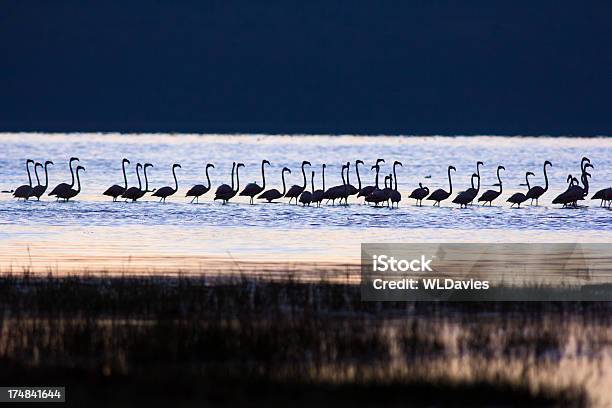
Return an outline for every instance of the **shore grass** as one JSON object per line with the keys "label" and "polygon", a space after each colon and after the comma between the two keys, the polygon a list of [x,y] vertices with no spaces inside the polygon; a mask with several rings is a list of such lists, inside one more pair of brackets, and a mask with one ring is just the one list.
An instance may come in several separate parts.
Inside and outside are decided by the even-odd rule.
{"label": "shore grass", "polygon": [[21,274],[0,276],[0,383],[66,385],[68,400],[75,404],[129,406],[144,400],[149,405],[195,406],[203,404],[234,405],[362,406],[448,406],[515,406],[520,405],[587,406],[592,402],[581,381],[548,378],[568,354],[594,359],[609,346],[610,306],[606,303],[492,303],[362,302],[359,285],[326,282],[271,281],[261,277],[234,276],[221,278],[175,277],[110,277],[96,276],[48,277]]}

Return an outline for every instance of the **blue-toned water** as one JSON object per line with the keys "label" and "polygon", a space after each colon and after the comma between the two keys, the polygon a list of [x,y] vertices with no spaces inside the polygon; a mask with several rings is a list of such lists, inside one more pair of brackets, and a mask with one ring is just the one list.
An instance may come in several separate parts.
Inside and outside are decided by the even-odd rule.
{"label": "blue-toned water", "polygon": [[[552,198],[566,188],[566,178],[569,173],[580,176],[580,158],[587,155],[593,164],[590,196],[598,189],[612,186],[612,138],[445,137],[273,136],[66,134],[1,134],[3,150],[0,159],[0,190],[10,190],[26,183],[25,160],[30,157],[37,161],[54,160],[49,172],[51,187],[61,182],[70,182],[68,158],[77,155],[87,172],[81,173],[82,192],[73,202],[59,203],[45,196],[41,202],[18,202],[6,193],[0,195],[0,267],[23,265],[25,261],[53,265],[52,259],[98,259],[94,266],[103,266],[131,256],[204,258],[228,256],[252,259],[300,259],[355,261],[361,242],[384,241],[572,241],[612,242],[610,210],[599,207],[599,202],[587,200],[580,209],[563,209],[551,204]],[[266,169],[267,187],[282,189],[280,172],[284,165],[292,169],[286,184],[302,184],[300,162],[309,160],[315,174],[315,188],[321,188],[321,164],[326,162],[326,187],[341,184],[340,165],[351,160],[350,183],[358,185],[353,162],[358,158],[367,164],[360,167],[362,184],[369,185],[375,180],[370,167],[379,156],[387,161],[381,170],[381,183],[395,159],[401,161],[397,176],[403,199],[398,209],[376,208],[364,205],[361,199],[351,198],[348,206],[300,207],[283,202],[272,204],[259,202],[251,206],[246,197],[236,197],[228,206],[212,200],[213,192],[202,197],[198,205],[190,204],[184,193],[195,183],[206,184],[204,169],[206,163],[215,163],[210,173],[213,190],[222,183],[231,184],[232,161],[242,162],[246,165],[240,172],[240,187],[254,181],[261,183],[260,165],[263,158],[272,162]],[[439,188],[448,189],[447,166],[453,164],[458,170],[453,175],[453,194],[468,187],[477,160],[482,160],[482,190],[495,189],[497,164],[505,165],[502,177],[504,192],[491,208],[475,205],[462,210],[448,200],[436,209],[426,202],[422,208],[406,197],[421,182],[432,190]],[[113,202],[101,193],[112,184],[123,184],[120,160],[129,157],[128,178],[130,185],[137,185],[134,167],[137,162],[150,162],[156,166],[148,171],[151,188],[174,184],[171,169],[173,162],[182,164],[177,173],[180,190],[163,204],[148,196],[136,203]],[[554,163],[548,170],[550,189],[540,200],[540,206],[511,209],[505,199],[514,193],[527,190],[523,185],[526,170],[534,172],[531,183],[544,186],[542,164],[546,159]]]}

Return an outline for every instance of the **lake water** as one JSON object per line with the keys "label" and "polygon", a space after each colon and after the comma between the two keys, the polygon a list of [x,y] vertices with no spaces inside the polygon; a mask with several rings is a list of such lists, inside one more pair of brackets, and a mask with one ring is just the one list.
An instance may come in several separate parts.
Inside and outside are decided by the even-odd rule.
{"label": "lake water", "polygon": [[[566,188],[567,173],[580,176],[580,158],[587,155],[595,168],[591,170],[591,194],[612,184],[612,138],[483,137],[412,137],[216,135],[25,134],[0,134],[3,150],[0,156],[0,190],[10,190],[27,183],[25,159],[55,161],[49,172],[50,186],[70,181],[68,158],[77,155],[87,172],[81,173],[83,191],[73,202],[59,203],[46,196],[40,201],[17,202],[9,193],[0,194],[0,271],[28,268],[36,271],[96,269],[157,271],[184,270],[248,261],[358,263],[361,242],[612,242],[612,211],[599,207],[599,201],[584,200],[582,209],[561,209],[550,201]],[[321,187],[321,164],[326,162],[326,187],[341,184],[340,165],[351,160],[350,183],[357,185],[353,162],[359,158],[367,164],[360,167],[363,185],[373,184],[374,173],[368,169],[378,157],[386,159],[380,174],[389,174],[394,160],[402,161],[397,176],[403,199],[398,209],[378,208],[362,205],[362,199],[349,198],[349,206],[304,207],[282,203],[249,205],[247,198],[237,197],[227,205],[212,201],[213,192],[202,197],[199,204],[190,204],[184,193],[195,183],[206,184],[204,169],[206,163],[215,163],[210,173],[213,190],[222,183],[231,184],[232,161],[245,163],[239,174],[241,187],[252,181],[261,182],[260,167],[262,158],[272,162],[266,169],[267,186],[282,189],[280,173],[284,165],[292,169],[286,184],[302,184],[300,162],[310,160],[316,173],[316,189]],[[420,181],[431,189],[448,188],[446,166],[454,164],[453,193],[467,188],[477,160],[481,160],[482,189],[497,189],[495,171],[499,163],[507,168],[502,174],[504,192],[491,208],[474,205],[462,210],[448,200],[440,208],[415,206],[407,197]],[[135,163],[153,162],[154,166],[148,173],[151,188],[174,184],[170,166],[179,162],[183,168],[177,170],[180,190],[164,204],[149,196],[136,203],[113,202],[101,193],[112,184],[122,185],[121,158],[129,157],[128,182],[136,186]],[[548,168],[550,190],[540,199],[540,206],[511,209],[505,201],[513,192],[526,191],[524,180],[526,170],[534,172],[531,183],[544,186],[542,164],[547,159],[554,165]]]}

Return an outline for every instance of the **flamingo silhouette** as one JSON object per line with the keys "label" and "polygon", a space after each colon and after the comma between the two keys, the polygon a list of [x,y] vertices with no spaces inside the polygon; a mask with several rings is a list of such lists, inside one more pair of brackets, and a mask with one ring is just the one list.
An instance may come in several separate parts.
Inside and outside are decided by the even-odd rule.
{"label": "flamingo silhouette", "polygon": [[488,190],[484,192],[478,200],[479,202],[483,202],[483,207],[488,201],[491,207],[492,201],[496,199],[501,195],[502,191],[502,182],[500,176],[500,170],[505,170],[505,166],[498,166],[497,171],[497,175],[498,181],[497,185],[499,186],[499,191],[493,190]]}
{"label": "flamingo silhouette", "polygon": [[238,193],[239,187],[239,168],[244,167],[244,163],[239,163],[235,166],[236,178],[236,190],[233,189],[233,178],[234,168],[232,171],[232,186],[229,191],[225,188],[221,188],[228,185],[223,185],[218,188],[216,192],[215,200],[220,199],[222,200],[223,204],[227,204],[231,198],[232,198]]}
{"label": "flamingo silhouette", "polygon": [[275,189],[271,189],[264,192],[257,197],[259,199],[267,200],[268,203],[272,202],[272,201],[283,197],[286,193],[285,172],[291,173],[290,169],[285,166],[282,170],[281,174],[283,189],[282,193]]}
{"label": "flamingo silhouette", "polygon": [[270,165],[270,162],[267,160],[262,160],[261,166],[262,182],[262,186],[260,186],[255,182],[247,184],[243,190],[240,194],[240,196],[246,196],[250,197],[250,204],[253,204],[253,200],[254,196],[261,193],[265,188],[265,180],[264,165],[266,164]]}
{"label": "flamingo silhouette", "polygon": [[126,158],[122,158],[122,170],[124,181],[124,187],[117,185],[113,185],[106,190],[103,195],[109,196],[113,198],[113,202],[116,202],[118,197],[122,195],[127,191],[128,187],[127,176],[126,177],[125,163],[130,164],[130,161]]}
{"label": "flamingo silhouette", "polygon": [[213,164],[208,163],[205,168],[205,172],[207,180],[207,186],[200,184],[195,185],[186,193],[185,197],[193,197],[191,203],[195,202],[193,201],[199,202],[199,197],[205,194],[210,190],[211,186],[208,170],[210,168],[216,168]]}
{"label": "flamingo silhouette", "polygon": [[531,199],[531,204],[533,204],[533,200],[536,199],[536,206],[539,206],[538,200],[548,189],[549,184],[547,175],[546,166],[549,165],[552,167],[552,163],[549,161],[545,161],[543,166],[543,170],[545,181],[545,187],[537,186],[530,188],[526,195],[527,199]]}
{"label": "flamingo silhouette", "polygon": [[79,170],[81,170],[85,171],[85,167],[78,165],[75,172],[76,174],[77,190],[72,187],[68,189],[63,189],[57,193],[58,200],[59,198],[64,199],[66,202],[78,195],[81,191],[81,184],[79,174]]}
{"label": "flamingo silhouette", "polygon": [[[36,197],[38,201],[39,200],[46,190],[48,186],[48,165],[52,165],[55,164],[51,161],[46,161],[44,165],[45,177],[45,184],[41,186],[40,181],[37,186],[33,187],[32,196]],[[35,167],[35,173],[36,171],[36,165]],[[37,174],[37,178],[38,180],[38,176]]]}
{"label": "flamingo silhouette", "polygon": [[74,185],[75,181],[75,176],[72,165],[73,161],[80,161],[78,157],[71,157],[69,161],[69,166],[71,174],[71,184],[63,183],[58,184],[47,196],[56,196],[58,201],[61,195],[66,195],[67,191],[72,189]]}
{"label": "flamingo silhouette", "polygon": [[456,168],[453,166],[449,166],[447,172],[448,172],[449,188],[448,192],[440,188],[431,193],[427,199],[434,202],[433,206],[437,205],[440,206],[440,202],[445,200],[449,198],[452,193],[452,182],[451,177],[450,170],[456,171]]}
{"label": "flamingo silhouette", "polygon": [[32,180],[29,167],[30,163],[34,163],[33,159],[26,159],[26,167],[28,178],[29,183],[27,185],[23,185],[16,188],[13,194],[14,197],[18,199],[21,198],[25,201],[29,199],[32,195],[33,191]]}
{"label": "flamingo silhouette", "polygon": [[289,203],[291,203],[291,200],[295,199],[297,205],[299,195],[303,192],[306,187],[306,181],[305,168],[304,170],[305,165],[311,166],[311,163],[308,161],[303,161],[301,167],[303,178],[303,186],[295,185],[294,185],[289,189],[285,195],[285,197],[286,197],[290,198]]}
{"label": "flamingo silhouette", "polygon": [[178,190],[178,181],[175,172],[176,168],[181,168],[181,165],[175,163],[172,167],[172,172],[175,183],[175,187],[173,188],[169,186],[165,186],[160,188],[151,195],[155,197],[160,197],[160,202],[166,202],[166,198],[175,194]]}

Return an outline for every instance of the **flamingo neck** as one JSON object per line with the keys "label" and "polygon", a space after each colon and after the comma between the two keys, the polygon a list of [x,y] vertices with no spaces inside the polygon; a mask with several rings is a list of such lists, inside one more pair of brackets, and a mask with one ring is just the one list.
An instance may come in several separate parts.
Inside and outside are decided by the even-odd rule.
{"label": "flamingo neck", "polygon": [[128,186],[127,177],[125,167],[125,161],[122,161],[122,169],[124,180],[124,189],[127,190]]}
{"label": "flamingo neck", "polygon": [[526,174],[526,182],[528,189],[529,190],[530,190],[530,186],[528,178],[528,174]]}
{"label": "flamingo neck", "polygon": [[235,163],[234,163],[232,168],[231,181],[231,188],[233,191],[234,187],[234,177],[235,167]]}
{"label": "flamingo neck", "polygon": [[342,178],[343,186],[347,184],[346,183],[344,175],[344,167],[342,170]]}
{"label": "flamingo neck", "polygon": [[29,182],[29,186],[32,187],[32,182],[29,166],[29,162],[26,162],[26,166],[28,177]]}
{"label": "flamingo neck", "polygon": [[266,163],[262,162],[261,168],[262,178],[262,192],[265,188],[265,179],[264,164]]}
{"label": "flamingo neck", "polygon": [[37,182],[38,187],[39,186],[41,185],[37,170],[37,166],[35,165],[34,169]]}
{"label": "flamingo neck", "polygon": [[207,166],[205,171],[207,179],[208,189],[210,189],[211,185],[210,179],[209,177],[209,173],[208,171],[209,167]]}
{"label": "flamingo neck", "polygon": [[497,176],[499,184],[500,190],[499,189],[501,195],[502,192],[502,182],[500,176],[500,169],[498,169],[497,172]]}
{"label": "flamingo neck", "polygon": [[314,180],[315,174],[313,171],[311,178],[311,188],[313,195],[315,190],[314,184]]}
{"label": "flamingo neck", "polygon": [[306,187],[306,178],[304,166],[306,165],[302,164],[301,168],[303,177],[303,189],[307,188]]}
{"label": "flamingo neck", "polygon": [[45,186],[44,184],[45,189],[47,188],[48,184],[48,163],[45,163],[44,169],[45,171]]}
{"label": "flamingo neck", "polygon": [[74,171],[72,165],[73,161],[70,161],[69,166],[71,173],[71,188],[73,187],[75,182],[75,178]]}
{"label": "flamingo neck", "polygon": [[283,191],[282,195],[284,196],[286,192],[286,188],[285,177],[284,175],[285,173],[284,169],[282,172],[282,177]]}
{"label": "flamingo neck", "polygon": [[78,194],[81,190],[81,186],[80,182],[79,171],[81,169],[77,169],[76,173],[77,187],[77,192]]}
{"label": "flamingo neck", "polygon": [[[395,181],[395,191],[397,191],[397,183],[396,170],[396,166],[394,163],[393,170],[393,178]],[[393,188],[393,185],[390,187]],[[393,179],[392,182],[393,184]]]}
{"label": "flamingo neck", "polygon": [[178,191],[178,182],[175,171],[176,167],[174,166],[173,165],[172,171],[175,182],[175,188],[174,190],[175,192]]}
{"label": "flamingo neck", "polygon": [[451,172],[449,167],[448,171],[449,187],[449,194],[452,194],[452,187]]}
{"label": "flamingo neck", "polygon": [[145,190],[143,191],[147,192],[149,191],[148,188],[148,179],[147,175],[146,170],[147,167],[143,167],[144,176],[145,182]]}
{"label": "flamingo neck", "polygon": [[356,173],[358,180],[358,190],[361,190],[362,185],[361,183],[359,171],[358,167],[359,163],[360,162],[356,162],[355,164],[356,168]]}
{"label": "flamingo neck", "polygon": [[325,190],[325,167],[323,167],[322,170],[322,188],[324,192]]}
{"label": "flamingo neck", "polygon": [[545,184],[544,191],[547,191],[548,189],[549,183],[547,175],[546,164],[544,164],[544,168],[543,169],[545,180]]}
{"label": "flamingo neck", "polygon": [[140,176],[139,172],[140,166],[137,166],[136,170],[137,174],[137,176],[139,184],[139,190],[142,190],[142,185]]}

